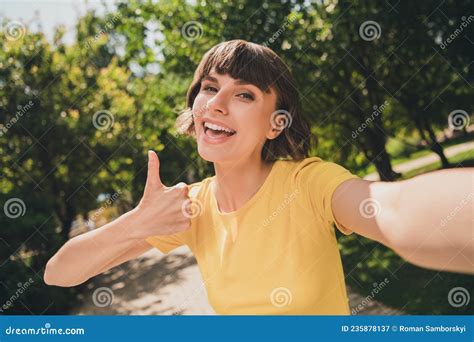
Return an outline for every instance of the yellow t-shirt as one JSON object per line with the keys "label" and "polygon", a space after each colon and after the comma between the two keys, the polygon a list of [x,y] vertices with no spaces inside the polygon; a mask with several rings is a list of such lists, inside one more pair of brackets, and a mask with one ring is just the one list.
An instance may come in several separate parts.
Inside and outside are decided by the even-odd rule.
{"label": "yellow t-shirt", "polygon": [[[334,219],[331,207],[331,197],[337,186],[346,180],[358,177],[337,164],[312,157],[299,161],[277,160],[264,183],[254,196],[238,210],[230,213],[220,213],[214,194],[214,176],[189,186],[189,196],[201,210],[199,215],[191,220],[192,227],[188,231],[165,236],[152,236],[145,240],[165,254],[184,244],[188,246],[195,256],[207,290],[209,301],[217,314],[246,315],[258,314],[273,315],[329,315],[350,314],[341,261],[333,225]],[[336,223],[337,227],[346,235],[351,232]]]}

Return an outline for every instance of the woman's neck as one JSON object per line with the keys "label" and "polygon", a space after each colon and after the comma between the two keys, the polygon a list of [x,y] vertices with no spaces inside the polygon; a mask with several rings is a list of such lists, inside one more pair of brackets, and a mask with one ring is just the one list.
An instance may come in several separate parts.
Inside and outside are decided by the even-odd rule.
{"label": "woman's neck", "polygon": [[274,162],[265,162],[261,160],[259,155],[258,160],[245,160],[240,162],[229,164],[224,164],[214,163],[215,175],[215,192],[214,194],[218,204],[219,210],[224,213],[238,210],[257,192],[264,183],[272,168]]}

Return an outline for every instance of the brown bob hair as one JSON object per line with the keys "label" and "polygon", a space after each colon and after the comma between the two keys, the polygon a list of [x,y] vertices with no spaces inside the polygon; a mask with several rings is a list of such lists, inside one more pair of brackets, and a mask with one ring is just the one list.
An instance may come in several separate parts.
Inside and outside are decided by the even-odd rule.
{"label": "brown bob hair", "polygon": [[267,139],[262,150],[262,160],[271,161],[283,158],[288,159],[299,160],[307,158],[311,144],[311,135],[309,126],[303,116],[299,96],[294,79],[289,69],[276,53],[264,46],[242,40],[231,40],[219,44],[213,47],[204,55],[195,72],[193,80],[187,92],[187,109],[177,117],[176,126],[179,133],[195,137],[195,130],[192,109],[196,97],[200,90],[202,80],[214,69],[217,73],[222,75],[227,74],[236,79],[255,85],[264,92],[268,92],[270,88],[274,89],[277,95],[276,110],[284,111],[290,115],[290,123],[274,140]]}

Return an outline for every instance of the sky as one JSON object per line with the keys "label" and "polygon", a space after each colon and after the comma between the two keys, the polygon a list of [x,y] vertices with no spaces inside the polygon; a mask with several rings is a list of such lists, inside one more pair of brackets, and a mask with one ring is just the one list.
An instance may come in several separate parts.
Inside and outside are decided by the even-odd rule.
{"label": "sky", "polygon": [[69,43],[74,40],[74,26],[78,18],[85,14],[88,9],[94,9],[100,14],[105,12],[104,2],[109,9],[114,7],[115,0],[25,0],[0,0],[0,17],[8,18],[10,20],[16,20],[26,24],[30,30],[35,31],[40,30],[44,32],[50,41],[53,37],[54,27],[60,25],[64,25],[67,29],[67,33],[64,38],[64,42]]}

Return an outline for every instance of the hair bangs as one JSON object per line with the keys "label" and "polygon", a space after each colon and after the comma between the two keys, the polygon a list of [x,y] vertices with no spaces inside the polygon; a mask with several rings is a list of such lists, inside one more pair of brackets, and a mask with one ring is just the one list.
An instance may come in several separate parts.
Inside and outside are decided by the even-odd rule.
{"label": "hair bangs", "polygon": [[269,92],[269,90],[276,80],[277,70],[276,66],[267,62],[274,56],[269,56],[269,53],[253,46],[253,43],[243,44],[237,40],[234,47],[230,44],[219,46],[207,56],[203,59],[202,73],[198,76],[200,80],[214,71],[221,75],[228,74],[233,78],[256,86],[264,92]]}

